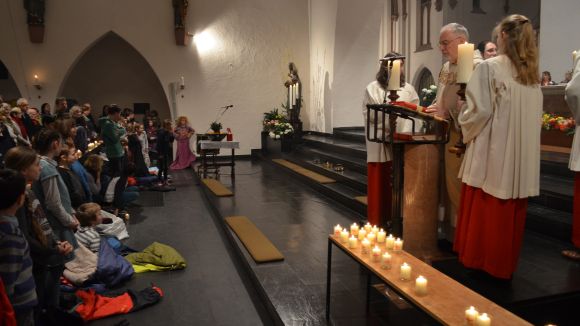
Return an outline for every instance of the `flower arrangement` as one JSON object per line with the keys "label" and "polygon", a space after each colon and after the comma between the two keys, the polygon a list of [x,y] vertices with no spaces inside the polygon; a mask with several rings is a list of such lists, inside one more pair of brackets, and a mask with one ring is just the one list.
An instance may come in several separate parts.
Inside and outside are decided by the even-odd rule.
{"label": "flower arrangement", "polygon": [[568,135],[573,135],[575,131],[576,124],[574,119],[572,117],[568,117],[568,118],[551,113],[544,113],[542,119],[542,129],[547,130],[558,130]]}
{"label": "flower arrangement", "polygon": [[425,106],[426,107],[432,104],[436,97],[437,91],[437,87],[436,85],[432,85],[428,88],[423,88],[421,91],[421,96],[420,94],[421,102],[421,106]]}
{"label": "flower arrangement", "polygon": [[268,132],[269,136],[274,139],[279,139],[283,135],[287,135],[293,133],[293,128],[291,124],[287,122],[287,118],[282,114],[280,114],[278,109],[276,108],[268,112],[265,112],[263,122],[262,121],[264,131]]}

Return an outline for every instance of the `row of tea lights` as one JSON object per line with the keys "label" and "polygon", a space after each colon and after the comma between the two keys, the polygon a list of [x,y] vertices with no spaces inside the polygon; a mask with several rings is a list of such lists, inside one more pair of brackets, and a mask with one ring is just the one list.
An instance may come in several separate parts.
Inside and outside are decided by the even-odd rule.
{"label": "row of tea lights", "polygon": [[[381,269],[391,269],[392,255],[387,251],[391,250],[396,253],[402,252],[403,246],[403,240],[399,238],[394,238],[391,234],[387,236],[385,231],[368,223],[362,227],[355,223],[350,226],[350,232],[346,229],[337,224],[334,228],[334,233],[335,237],[339,237],[341,242],[346,245],[351,249],[357,249],[359,240],[361,243],[361,250],[362,254],[371,254],[371,262],[380,262]],[[484,313],[480,315],[472,306],[466,312],[466,320],[468,325],[485,326],[489,326],[491,321],[488,315]],[[427,295],[427,286],[428,282],[426,278],[422,276],[418,276],[415,281],[415,293],[420,296]],[[400,265],[400,279],[406,281],[411,279],[412,267],[405,262]],[[378,244],[385,243],[386,250],[383,254]],[[376,245],[371,249],[372,244]]]}

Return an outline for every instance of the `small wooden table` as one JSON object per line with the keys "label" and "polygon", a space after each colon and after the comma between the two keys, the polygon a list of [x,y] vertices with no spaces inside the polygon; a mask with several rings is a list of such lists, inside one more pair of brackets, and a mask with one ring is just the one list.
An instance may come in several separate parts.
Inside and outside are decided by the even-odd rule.
{"label": "small wooden table", "polygon": [[[361,245],[359,240],[357,248],[351,249],[340,241],[340,237],[330,235],[328,241],[326,311],[326,319],[330,320],[331,277],[332,251],[333,244],[343,251],[371,273],[377,276],[399,295],[443,325],[465,325],[465,312],[470,306],[474,306],[480,313],[487,313],[490,317],[492,326],[505,325],[533,325],[466,287],[406,252],[402,251],[398,253],[389,251],[392,257],[391,269],[383,269],[380,262],[373,262],[371,254],[362,254]],[[420,275],[428,279],[428,294],[423,296],[415,294],[415,279]],[[400,280],[400,265],[405,262],[412,267],[411,280]],[[385,243],[379,245],[383,254],[386,249]]]}
{"label": "small wooden table", "polygon": [[[203,174],[203,178],[207,178],[208,169],[212,168],[217,171],[221,166],[231,166],[231,174],[232,178],[235,178],[235,149],[239,149],[239,142],[229,141],[222,141],[200,140],[199,142],[201,158],[201,164],[198,169],[198,173]],[[207,156],[208,150],[214,150],[214,155],[216,149],[218,153],[221,148],[226,149],[231,149],[231,153],[230,160],[226,162],[216,162],[215,155],[211,162],[208,162],[208,158]]]}

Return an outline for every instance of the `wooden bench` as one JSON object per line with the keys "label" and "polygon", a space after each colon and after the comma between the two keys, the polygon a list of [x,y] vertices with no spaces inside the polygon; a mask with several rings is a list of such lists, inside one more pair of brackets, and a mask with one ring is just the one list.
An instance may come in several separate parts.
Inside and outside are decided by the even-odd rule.
{"label": "wooden bench", "polygon": [[[422,310],[438,322],[444,325],[465,325],[465,312],[470,306],[474,306],[480,314],[487,313],[490,317],[492,326],[505,325],[531,325],[531,324],[484,297],[464,286],[403,250],[399,253],[388,252],[392,255],[391,269],[383,269],[380,262],[372,262],[372,254],[362,254],[360,240],[356,248],[351,249],[340,241],[340,237],[330,235],[328,242],[327,282],[326,309],[326,317],[329,321],[330,313],[331,271],[332,253],[332,245],[336,246],[387,284],[393,290],[416,307]],[[428,294],[421,296],[415,293],[415,279],[420,275],[428,279]],[[410,280],[400,280],[400,267],[404,262],[411,266],[412,270]],[[383,254],[386,249],[385,244],[379,245]]]}

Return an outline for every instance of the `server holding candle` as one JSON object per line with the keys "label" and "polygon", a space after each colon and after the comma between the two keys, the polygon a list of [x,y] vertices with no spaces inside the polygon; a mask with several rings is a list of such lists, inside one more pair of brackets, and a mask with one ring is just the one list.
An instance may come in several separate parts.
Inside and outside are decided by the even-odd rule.
{"label": "server holding candle", "polygon": [[[473,67],[483,61],[480,56],[476,55],[473,51],[462,51],[460,60],[459,47],[460,44],[464,44],[469,41],[469,35],[468,31],[464,26],[457,23],[451,23],[441,28],[440,34],[439,47],[443,56],[448,60],[443,66],[439,74],[437,94],[435,103],[425,110],[443,118],[449,118],[453,121],[450,132],[450,140],[445,146],[444,156],[445,164],[445,184],[446,192],[442,203],[445,207],[445,219],[452,227],[456,226],[458,208],[461,190],[461,181],[458,177],[458,174],[462,159],[449,151],[458,141],[460,136],[459,127],[457,120],[459,112],[459,107],[457,107],[457,92],[459,89],[458,81],[459,60],[463,63],[463,68]],[[466,69],[462,72],[463,82],[468,82],[465,78],[466,74],[471,73],[471,70]],[[469,55],[471,54],[472,65],[469,65]]]}
{"label": "server holding candle", "polygon": [[522,15],[510,15],[496,27],[500,55],[478,64],[467,85],[467,102],[462,107],[458,119],[467,148],[460,172],[463,183],[454,246],[454,250],[458,252],[459,260],[467,267],[482,270],[497,278],[510,279],[516,268],[522,242],[528,197],[539,195],[540,129],[543,99],[538,80],[538,53],[531,21]]}
{"label": "server holding candle", "polygon": [[[387,144],[372,142],[366,140],[367,158],[367,218],[373,225],[380,225],[384,220],[389,220],[391,213],[392,190],[390,185],[391,171],[391,154]],[[389,65],[390,59],[403,56],[395,52],[390,52],[381,59],[381,63],[379,71],[376,76],[376,80],[372,82],[366,87],[362,108],[366,129],[367,121],[367,104],[382,104],[389,101],[387,97],[387,89],[397,90],[399,97],[398,101],[404,101],[416,104],[419,104],[419,98],[413,86],[405,82],[403,71],[404,65],[404,60],[394,61],[391,75]],[[386,134],[390,133],[388,124],[383,127],[380,121],[377,126],[379,130],[383,130]],[[370,123],[374,123],[374,117],[371,113],[371,119]],[[380,133],[376,137],[383,137]],[[397,77],[394,75],[398,71]]]}
{"label": "server holding candle", "polygon": [[580,56],[577,55],[578,51],[574,51],[572,56],[574,61],[574,69],[571,81],[567,84],[565,93],[568,106],[572,112],[576,122],[576,125],[569,165],[570,170],[575,171],[574,199],[573,206],[572,243],[576,247],[571,250],[565,250],[561,253],[566,257],[576,260],[580,260]]}

